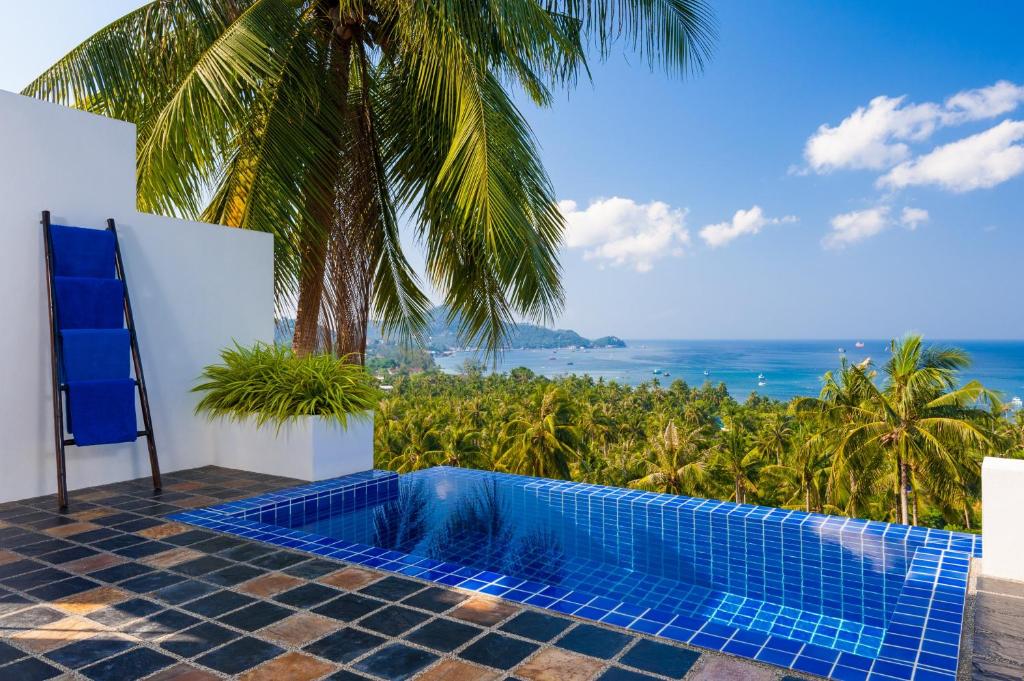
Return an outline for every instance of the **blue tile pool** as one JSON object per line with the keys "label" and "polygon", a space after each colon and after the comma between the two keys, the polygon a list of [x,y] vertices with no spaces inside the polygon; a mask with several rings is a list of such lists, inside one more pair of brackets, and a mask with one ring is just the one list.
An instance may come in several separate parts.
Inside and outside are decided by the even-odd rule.
{"label": "blue tile pool", "polygon": [[385,471],[372,471],[173,516],[196,525],[492,595],[797,670],[843,680],[955,679],[970,558],[981,553],[980,538],[972,535],[708,500],[463,469],[440,467],[400,476]]}

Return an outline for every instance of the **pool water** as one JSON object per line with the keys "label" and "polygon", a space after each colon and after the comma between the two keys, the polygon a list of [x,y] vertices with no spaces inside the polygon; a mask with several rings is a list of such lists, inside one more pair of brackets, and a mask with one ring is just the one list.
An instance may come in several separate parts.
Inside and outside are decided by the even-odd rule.
{"label": "pool water", "polygon": [[[712,587],[712,577],[677,564],[692,559],[674,537],[669,551],[664,526],[657,527],[657,537],[650,537],[650,528],[642,528],[643,541],[624,535],[617,522],[607,522],[609,513],[566,505],[574,499],[534,493],[519,477],[457,470],[432,469],[400,477],[396,497],[347,513],[294,524],[294,529],[397,551],[574,590],[672,614],[706,618],[727,625],[735,625],[870,656],[877,655],[885,629],[850,618],[837,617],[745,595],[746,587],[735,593]],[[876,570],[869,562],[864,569]],[[884,573],[873,573],[882,581]]]}
{"label": "pool water", "polygon": [[785,667],[842,680],[955,679],[969,560],[981,552],[980,538],[971,535],[701,499],[439,466],[405,475],[373,471],[177,515],[177,519],[218,530],[520,602]]}

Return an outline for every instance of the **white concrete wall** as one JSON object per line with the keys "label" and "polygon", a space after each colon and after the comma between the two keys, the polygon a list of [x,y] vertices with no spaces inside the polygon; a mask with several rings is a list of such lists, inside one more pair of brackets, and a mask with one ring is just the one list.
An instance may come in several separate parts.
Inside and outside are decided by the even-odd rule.
{"label": "white concrete wall", "polygon": [[[53,437],[49,327],[40,211],[50,209],[54,223],[102,227],[109,216],[117,221],[148,388],[161,467],[165,472],[214,463],[228,447],[223,426],[192,415],[197,396],[188,393],[203,367],[218,360],[219,350],[235,340],[244,343],[273,340],[273,249],[270,235],[165,218],[137,212],[135,198],[135,126],[0,91],[0,502],[55,492],[55,461]],[[132,444],[67,449],[69,489],[145,476],[150,472],[144,439]]]}
{"label": "white concrete wall", "polygon": [[983,545],[982,574],[993,577],[1024,582],[1024,519],[1021,515],[1021,504],[1024,497],[1024,460],[985,457],[982,468],[982,501]]}

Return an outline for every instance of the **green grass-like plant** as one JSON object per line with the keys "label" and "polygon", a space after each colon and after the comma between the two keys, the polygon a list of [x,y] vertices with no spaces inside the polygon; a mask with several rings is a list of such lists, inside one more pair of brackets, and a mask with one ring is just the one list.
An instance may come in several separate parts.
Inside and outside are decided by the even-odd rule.
{"label": "green grass-like plant", "polygon": [[379,395],[373,379],[362,366],[344,361],[330,355],[309,355],[298,358],[289,348],[260,342],[247,348],[237,343],[221,352],[222,363],[206,366],[200,378],[201,383],[193,388],[193,392],[205,393],[196,408],[196,413],[206,413],[211,419],[222,418],[237,421],[254,419],[259,427],[269,422],[275,424],[278,430],[285,424],[302,416],[321,416],[345,426],[350,417],[362,418],[365,413],[375,408]]}

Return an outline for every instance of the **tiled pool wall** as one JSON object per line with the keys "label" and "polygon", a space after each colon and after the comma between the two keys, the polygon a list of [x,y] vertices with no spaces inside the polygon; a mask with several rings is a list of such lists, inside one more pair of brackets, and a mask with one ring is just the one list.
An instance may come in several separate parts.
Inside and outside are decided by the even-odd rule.
{"label": "tiled pool wall", "polygon": [[619,561],[623,567],[726,591],[737,595],[884,628],[899,600],[910,563],[917,549],[930,544],[973,552],[975,536],[950,537],[948,532],[780,509],[568,482],[531,479],[522,486],[528,501],[532,495],[538,508],[554,509],[601,541],[580,543],[572,547],[576,556],[600,550],[604,561]]}
{"label": "tiled pool wall", "polygon": [[[955,680],[970,557],[981,555],[981,537],[942,531],[575,483],[514,476],[521,480],[525,495],[556,495],[564,510],[622,550],[629,546],[637,569],[650,570],[692,560],[693,565],[673,567],[679,578],[710,581],[712,587],[749,594],[761,599],[798,598],[798,607],[844,608],[829,592],[841,588],[865,617],[881,618],[886,631],[877,656],[857,654],[767,633],[681,616],[675,617],[603,598],[449,563],[289,529],[308,521],[396,499],[400,491],[396,473],[370,471],[249,499],[178,514],[172,518],[216,530],[546,608],[841,681],[950,681]],[[435,469],[427,475],[480,475],[463,469]],[[807,559],[798,578],[791,566]],[[798,596],[789,591],[806,588],[810,595]],[[873,579],[883,565],[885,576]],[[850,574],[853,586],[843,584]],[[721,544],[712,538],[727,537]]]}

